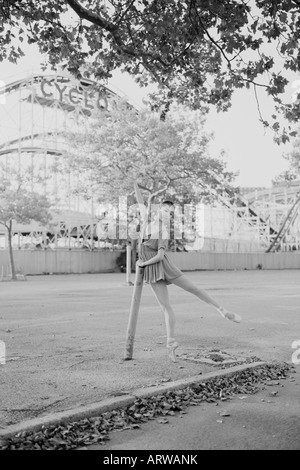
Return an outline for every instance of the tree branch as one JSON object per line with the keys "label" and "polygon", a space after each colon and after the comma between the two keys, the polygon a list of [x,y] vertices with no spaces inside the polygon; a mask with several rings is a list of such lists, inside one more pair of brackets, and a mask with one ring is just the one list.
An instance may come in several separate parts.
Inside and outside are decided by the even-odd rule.
{"label": "tree branch", "polygon": [[170,180],[169,180],[164,187],[158,190],[150,195],[148,201],[149,199],[149,204],[153,199],[153,198],[157,196],[167,190],[170,185]]}
{"label": "tree branch", "polygon": [[117,27],[112,23],[108,21],[96,13],[83,7],[77,0],[66,0],[69,5],[73,10],[79,17],[88,21],[96,25],[109,32],[113,33],[116,31]]}
{"label": "tree branch", "polygon": [[260,108],[260,106],[257,94],[256,86],[254,83],[254,92],[256,101],[259,114],[261,122],[264,124],[265,127],[265,121],[262,116]]}
{"label": "tree branch", "polygon": [[5,221],[1,221],[0,219],[0,225],[2,225],[6,227],[8,230],[9,228],[6,223]]}
{"label": "tree branch", "polygon": [[118,23],[119,25],[126,14],[128,12],[135,2],[135,0],[132,0],[129,4],[126,9],[121,15],[118,21]]}
{"label": "tree branch", "polygon": [[147,57],[157,61],[165,67],[169,67],[171,65],[163,60],[159,55],[148,52],[144,50],[131,48],[125,45],[121,39],[118,33],[118,26],[106,20],[97,14],[85,8],[76,0],[66,0],[69,5],[75,12],[79,17],[88,21],[103,29],[111,34],[118,48],[124,53],[134,57]]}
{"label": "tree branch", "polygon": [[269,88],[269,86],[267,85],[257,83],[250,79],[247,79],[239,75],[237,75],[237,73],[232,70],[231,61],[232,61],[238,56],[239,56],[241,51],[238,52],[235,56],[230,59],[228,58],[223,49],[217,42],[210,34],[205,26],[201,17],[198,12],[197,7],[195,7],[195,10],[199,21],[203,30],[211,42],[220,52],[226,61],[231,74],[236,77],[243,81],[249,82],[262,87]]}

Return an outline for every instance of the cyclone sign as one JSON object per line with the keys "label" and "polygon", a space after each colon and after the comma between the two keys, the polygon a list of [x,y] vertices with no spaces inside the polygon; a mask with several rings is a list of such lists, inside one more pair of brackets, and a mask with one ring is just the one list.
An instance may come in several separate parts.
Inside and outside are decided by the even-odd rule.
{"label": "cyclone sign", "polygon": [[79,107],[89,111],[96,110],[107,110],[108,106],[108,101],[104,90],[90,86],[86,87],[79,85],[75,87],[74,82],[58,82],[58,80],[43,78],[40,83],[40,91],[43,98],[53,101],[57,101],[62,104],[71,106],[75,108]]}

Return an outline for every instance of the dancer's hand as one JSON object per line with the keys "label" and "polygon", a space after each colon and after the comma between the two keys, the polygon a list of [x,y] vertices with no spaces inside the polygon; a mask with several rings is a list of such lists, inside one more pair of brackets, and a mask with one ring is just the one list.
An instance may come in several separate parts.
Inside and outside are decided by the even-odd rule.
{"label": "dancer's hand", "polygon": [[145,264],[142,260],[138,260],[137,262],[137,266],[142,267],[146,266],[145,265]]}

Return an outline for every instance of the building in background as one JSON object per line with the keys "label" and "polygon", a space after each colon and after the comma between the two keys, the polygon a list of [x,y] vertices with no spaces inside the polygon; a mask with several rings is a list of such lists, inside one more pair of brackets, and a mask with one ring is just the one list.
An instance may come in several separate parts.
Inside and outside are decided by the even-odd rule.
{"label": "building in background", "polygon": [[[105,231],[109,223],[107,215],[101,211],[93,197],[93,192],[91,187],[89,199],[74,193],[74,189],[81,176],[74,166],[70,167],[70,171],[59,172],[60,163],[69,164],[64,157],[67,151],[67,143],[63,137],[63,131],[87,125],[93,109],[109,110],[110,102],[120,94],[109,87],[100,86],[89,80],[76,81],[71,76],[60,74],[38,74],[17,79],[1,88],[0,95],[4,104],[1,108],[0,162],[2,170],[9,174],[11,168],[20,171],[32,169],[32,189],[47,195],[55,207],[51,227],[42,227],[34,222],[25,226],[15,224],[13,243],[15,249],[39,249],[98,250],[120,248],[117,238],[113,240],[109,236],[105,240]],[[218,197],[213,206],[201,205],[201,231],[196,226],[186,238],[185,247],[186,251],[240,252],[291,251],[300,249],[300,182],[287,185],[277,184],[270,188],[240,188],[240,196],[233,202],[226,192]],[[7,249],[5,231],[0,227],[0,249]],[[36,182],[36,175],[40,175],[40,183]]]}

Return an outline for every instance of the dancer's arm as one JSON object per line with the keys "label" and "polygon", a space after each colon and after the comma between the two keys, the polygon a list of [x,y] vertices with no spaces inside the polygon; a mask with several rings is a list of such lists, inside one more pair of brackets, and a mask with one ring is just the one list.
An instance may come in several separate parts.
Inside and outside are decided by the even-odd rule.
{"label": "dancer's arm", "polygon": [[154,264],[162,260],[164,256],[165,251],[164,248],[160,248],[157,253],[154,257],[148,260],[143,262],[144,261],[138,260],[138,264],[140,267],[144,267],[149,265]]}

